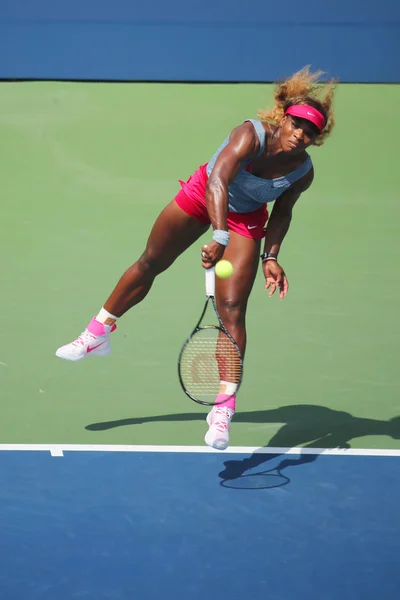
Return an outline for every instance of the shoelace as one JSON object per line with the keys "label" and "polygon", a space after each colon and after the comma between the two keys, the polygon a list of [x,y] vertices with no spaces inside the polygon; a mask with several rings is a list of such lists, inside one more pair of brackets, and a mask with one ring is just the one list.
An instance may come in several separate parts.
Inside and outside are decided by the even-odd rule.
{"label": "shoelace", "polygon": [[87,344],[89,342],[97,339],[97,336],[96,336],[92,334],[87,330],[85,330],[73,343],[72,341],[72,345],[76,346],[80,345],[83,346]]}
{"label": "shoelace", "polygon": [[221,407],[214,410],[212,426],[216,428],[219,432],[223,433],[227,430],[229,430],[229,425],[231,417],[230,411],[226,407]]}

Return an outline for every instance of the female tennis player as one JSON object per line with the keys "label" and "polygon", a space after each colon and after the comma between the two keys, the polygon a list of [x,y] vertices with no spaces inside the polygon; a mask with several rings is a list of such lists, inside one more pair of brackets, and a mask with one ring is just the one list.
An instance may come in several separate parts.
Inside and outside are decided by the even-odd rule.
{"label": "female tennis player", "polygon": [[[202,266],[207,269],[214,265],[223,257],[234,265],[233,275],[227,279],[217,279],[216,286],[217,308],[224,324],[238,345],[243,357],[246,349],[246,327],[245,322],[247,303],[255,279],[260,255],[266,288],[270,297],[279,289],[280,300],[288,293],[288,281],[283,268],[278,261],[278,254],[291,222],[293,207],[301,195],[313,183],[314,169],[306,148],[312,145],[320,146],[332,130],[334,123],[333,102],[334,82],[321,83],[321,72],[312,73],[307,66],[276,87],[274,108],[258,113],[259,120],[248,119],[234,128],[208,163],[200,166],[187,182],[180,182],[182,188],[177,195],[164,209],[155,221],[143,253],[135,263],[126,270],[96,317],[92,319],[85,330],[75,341],[59,348],[55,355],[66,360],[77,361],[89,356],[103,356],[111,353],[110,335],[116,328],[117,320],[146,297],[157,275],[169,268],[177,258],[212,226],[212,237],[201,249]],[[207,445],[224,450],[229,444],[230,422],[234,413],[236,396],[233,395],[213,408],[206,418],[209,426],[205,439]],[[267,205],[275,201],[269,220]]]}

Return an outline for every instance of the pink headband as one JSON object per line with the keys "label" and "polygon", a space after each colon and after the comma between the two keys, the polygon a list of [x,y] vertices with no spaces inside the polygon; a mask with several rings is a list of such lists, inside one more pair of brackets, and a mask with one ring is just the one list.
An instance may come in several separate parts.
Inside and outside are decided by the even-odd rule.
{"label": "pink headband", "polygon": [[313,107],[306,105],[292,105],[286,110],[285,115],[288,114],[292,116],[302,118],[312,122],[321,132],[324,127],[326,123],[325,119],[322,113]]}

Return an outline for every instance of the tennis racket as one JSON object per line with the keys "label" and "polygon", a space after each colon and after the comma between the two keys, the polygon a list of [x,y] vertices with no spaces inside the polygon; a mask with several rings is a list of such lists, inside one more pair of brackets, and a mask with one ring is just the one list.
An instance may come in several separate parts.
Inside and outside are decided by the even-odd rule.
{"label": "tennis racket", "polygon": [[[200,404],[210,406],[218,404],[216,398],[220,392],[225,394],[225,400],[237,393],[242,380],[243,364],[241,353],[236,343],[225,327],[219,315],[215,300],[215,274],[214,267],[205,270],[206,290],[206,301],[198,323],[182,347],[178,360],[178,373],[180,382],[184,391],[191,399]],[[201,325],[211,302],[218,324],[214,325],[207,324]]]}

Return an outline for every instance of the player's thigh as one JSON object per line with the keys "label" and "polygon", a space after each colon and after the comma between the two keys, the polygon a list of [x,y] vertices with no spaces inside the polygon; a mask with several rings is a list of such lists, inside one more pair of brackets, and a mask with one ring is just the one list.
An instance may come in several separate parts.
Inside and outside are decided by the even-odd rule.
{"label": "player's thigh", "polygon": [[149,259],[169,263],[183,252],[205,233],[209,226],[200,222],[183,211],[173,200],[165,207],[156,220],[153,226],[147,242],[145,252]]}
{"label": "player's thigh", "polygon": [[233,266],[233,272],[232,276],[226,279],[222,279],[216,278],[216,290],[217,302],[222,305],[229,305],[233,307],[237,306],[245,310],[248,298],[253,287],[258,268],[261,240],[256,240],[242,236],[237,233],[230,231],[230,243],[225,250],[223,258],[231,262]]}

